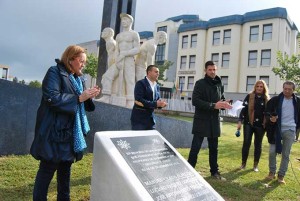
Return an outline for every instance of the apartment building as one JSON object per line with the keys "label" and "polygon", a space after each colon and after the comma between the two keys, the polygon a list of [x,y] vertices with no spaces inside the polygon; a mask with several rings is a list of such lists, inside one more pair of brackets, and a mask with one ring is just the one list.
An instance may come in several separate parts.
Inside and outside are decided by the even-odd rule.
{"label": "apartment building", "polygon": [[252,88],[257,79],[264,79],[268,85],[271,94],[279,94],[282,90],[282,81],[272,72],[272,68],[277,66],[276,53],[280,51],[288,55],[297,54],[299,51],[299,46],[298,29],[288,16],[286,9],[277,7],[258,11],[248,12],[243,15],[234,15],[215,18],[205,21],[201,20],[195,15],[184,15],[168,19],[163,22],[156,23],[157,30],[167,27],[167,31],[169,39],[165,45],[165,59],[173,61],[176,68],[174,73],[174,67],[165,73],[169,81],[173,81],[178,84],[183,99],[190,99],[192,94],[193,87],[196,81],[204,76],[204,65],[207,60],[213,60],[218,66],[218,74],[222,79],[226,92],[231,93],[248,93]]}

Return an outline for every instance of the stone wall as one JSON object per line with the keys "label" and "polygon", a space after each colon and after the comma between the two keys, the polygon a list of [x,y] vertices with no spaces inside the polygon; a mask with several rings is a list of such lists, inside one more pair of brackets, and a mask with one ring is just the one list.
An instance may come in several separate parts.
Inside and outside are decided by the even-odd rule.
{"label": "stone wall", "polygon": [[[5,80],[0,80],[0,155],[6,155],[13,154],[20,155],[29,153],[30,147],[33,140],[36,116],[36,112],[40,102],[42,93],[40,88],[35,88]],[[91,131],[87,138],[88,152],[92,152],[93,148],[93,141],[95,132],[100,131],[127,130],[131,130],[130,119],[131,109],[124,108],[99,102],[95,101],[96,107],[95,112],[87,113],[91,129]],[[183,121],[170,118],[163,116],[157,116],[157,130],[175,147],[190,147],[193,135],[191,134],[192,124],[191,122]]]}

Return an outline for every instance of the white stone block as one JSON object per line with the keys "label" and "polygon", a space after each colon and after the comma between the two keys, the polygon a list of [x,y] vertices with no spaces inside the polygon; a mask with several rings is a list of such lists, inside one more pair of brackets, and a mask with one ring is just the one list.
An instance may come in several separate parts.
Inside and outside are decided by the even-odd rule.
{"label": "white stone block", "polygon": [[162,200],[166,201],[211,200],[224,200],[187,162],[167,140],[156,130],[150,131],[112,131],[96,132],[94,140],[94,151],[91,192],[91,201],[145,201]]}

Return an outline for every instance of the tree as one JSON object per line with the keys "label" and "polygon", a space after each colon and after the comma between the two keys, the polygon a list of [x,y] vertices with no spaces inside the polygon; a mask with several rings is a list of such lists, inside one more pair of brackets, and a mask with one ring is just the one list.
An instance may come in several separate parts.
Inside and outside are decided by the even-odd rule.
{"label": "tree", "polygon": [[18,83],[18,78],[16,77],[14,77],[13,80],[14,83]]}
{"label": "tree", "polygon": [[[279,65],[278,67],[273,67],[272,70],[274,73],[274,74],[279,76],[281,80],[285,80],[284,81],[288,80],[292,81],[298,86],[300,86],[300,70],[299,65],[300,59],[300,55],[291,55],[291,57],[285,54],[285,55],[280,51],[278,51],[277,54],[277,61]],[[296,92],[300,92],[300,88],[296,88]]]}
{"label": "tree", "polygon": [[42,86],[42,84],[37,80],[33,80],[35,81],[30,81],[29,86],[37,88],[41,88]]}
{"label": "tree", "polygon": [[95,55],[91,53],[92,54],[87,54],[87,62],[85,67],[83,71],[84,74],[86,74],[90,75],[92,79],[91,80],[91,86],[93,86],[93,80],[97,78],[98,59]]}
{"label": "tree", "polygon": [[25,80],[22,80],[18,82],[21,84],[25,84]]}
{"label": "tree", "polygon": [[165,80],[164,77],[164,72],[168,69],[169,69],[170,66],[173,65],[173,62],[166,60],[164,60],[163,64],[160,64],[156,63],[157,66],[159,70],[159,74],[158,81],[159,83],[159,80],[163,81],[167,81],[167,77]]}

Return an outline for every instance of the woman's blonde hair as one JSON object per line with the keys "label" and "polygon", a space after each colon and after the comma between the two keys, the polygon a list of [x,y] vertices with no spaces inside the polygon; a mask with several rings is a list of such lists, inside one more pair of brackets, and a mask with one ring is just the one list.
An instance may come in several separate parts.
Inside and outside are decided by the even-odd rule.
{"label": "woman's blonde hair", "polygon": [[63,53],[61,57],[61,61],[65,66],[68,71],[72,73],[74,73],[70,64],[70,60],[71,61],[78,57],[82,53],[86,53],[85,49],[77,45],[71,45],[66,48],[66,49]]}
{"label": "woman's blonde hair", "polygon": [[263,94],[267,99],[268,100],[270,99],[268,86],[267,85],[265,81],[263,80],[260,80],[256,81],[256,82],[253,88],[253,90],[249,93],[255,93],[256,86],[259,84],[263,84],[263,89],[264,87]]}

